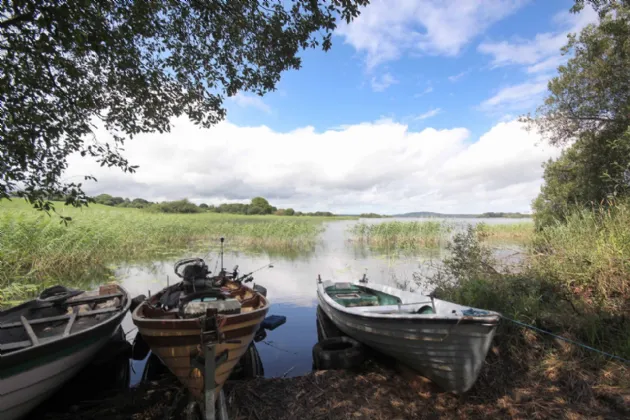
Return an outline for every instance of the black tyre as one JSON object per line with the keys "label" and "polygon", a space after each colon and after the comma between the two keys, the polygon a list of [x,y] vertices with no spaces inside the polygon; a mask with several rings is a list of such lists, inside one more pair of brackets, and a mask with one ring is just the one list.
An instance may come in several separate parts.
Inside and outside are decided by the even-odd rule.
{"label": "black tyre", "polygon": [[333,337],[318,342],[313,348],[313,355],[314,367],[319,370],[338,369],[347,369],[357,367],[363,363],[365,357],[363,346],[355,340],[349,337]]}
{"label": "black tyre", "polygon": [[328,338],[337,337],[341,337],[346,336],[332,321],[325,313],[318,305],[316,313],[316,320],[318,327],[318,342]]}
{"label": "black tyre", "polygon": [[264,376],[264,370],[260,356],[253,342],[242,357],[230,376],[229,380],[244,380]]}
{"label": "black tyre", "polygon": [[148,358],[143,371],[141,382],[148,382],[153,381],[158,379],[165,374],[169,373],[168,369],[157,356],[153,353],[151,353]]}

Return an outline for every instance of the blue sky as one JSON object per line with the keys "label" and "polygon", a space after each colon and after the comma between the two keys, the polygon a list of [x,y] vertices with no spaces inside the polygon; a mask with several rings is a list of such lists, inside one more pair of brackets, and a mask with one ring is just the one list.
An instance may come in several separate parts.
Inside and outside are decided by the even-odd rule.
{"label": "blue sky", "polygon": [[68,175],[94,174],[100,182],[87,185],[88,193],[106,193],[157,200],[188,198],[198,203],[245,202],[255,195],[265,195],[274,205],[307,211],[324,210],[342,213],[376,212],[390,214],[424,210],[451,213],[498,211],[529,211],[542,183],[542,162],[558,156],[561,150],[548,146],[536,133],[525,131],[516,117],[532,110],[543,101],[548,80],[556,74],[557,66],[568,59],[559,53],[569,34],[597,21],[597,15],[589,8],[576,15],[569,13],[573,0],[373,0],[354,23],[341,24],[335,33],[332,50],[327,53],[317,50],[304,51],[302,69],[284,73],[276,91],[261,98],[245,91],[226,100],[227,120],[209,129],[199,129],[184,118],[173,121],[172,133],[141,135],[126,144],[126,157],[141,168],[134,174],[125,174],[79,159],[72,159]]}
{"label": "blue sky", "polygon": [[[504,88],[526,82],[533,78],[523,66],[510,65],[494,66],[493,56],[479,51],[480,45],[502,41],[515,42],[529,40],[541,33],[562,33],[571,26],[553,20],[559,14],[567,14],[573,2],[560,0],[502,2],[513,5],[513,10],[504,18],[489,25],[487,29],[462,41],[458,53],[449,52],[408,50],[403,52],[399,58],[385,61],[369,69],[365,52],[359,51],[342,35],[335,36],[332,50],[328,52],[309,50],[303,53],[303,69],[285,73],[277,91],[264,97],[268,109],[229,104],[229,120],[240,125],[265,125],[275,130],[286,131],[309,125],[320,131],[344,125],[377,120],[385,116],[406,123],[414,130],[425,127],[446,128],[460,126],[469,128],[474,136],[480,135],[506,115],[518,115],[533,108],[529,106],[487,110],[479,109],[482,103]],[[422,119],[414,118],[430,115],[439,109],[435,116]]]}

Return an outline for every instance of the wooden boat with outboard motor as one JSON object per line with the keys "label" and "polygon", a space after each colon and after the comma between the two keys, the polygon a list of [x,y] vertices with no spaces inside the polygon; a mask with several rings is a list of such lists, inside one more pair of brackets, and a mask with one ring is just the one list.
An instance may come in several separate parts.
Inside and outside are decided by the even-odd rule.
{"label": "wooden boat with outboard motor", "polygon": [[89,363],[102,348],[113,338],[132,302],[127,293],[120,285],[110,284],[93,291],[70,290],[62,286],[54,286],[43,291],[38,298],[0,312],[0,419],[12,420],[21,418],[51,395]]}
{"label": "wooden boat with outboard motor", "polygon": [[439,385],[448,392],[463,393],[470,389],[476,381],[488,351],[500,319],[499,313],[460,305],[418,293],[400,290],[386,285],[368,284],[365,276],[357,283],[323,281],[318,276],[317,289],[319,305],[326,315],[343,333],[372,348],[396,359]]}
{"label": "wooden boat with outboard motor", "polygon": [[[269,303],[262,292],[245,284],[253,280],[251,273],[240,276],[237,271],[238,266],[230,273],[223,269],[215,276],[211,276],[206,263],[200,257],[180,261],[175,264],[175,272],[183,281],[164,289],[141,304],[133,311],[132,318],[142,337],[151,350],[191,393],[194,398],[203,401],[208,385],[205,381],[206,372],[214,371],[213,378],[209,378],[209,383],[213,385],[215,402],[218,398],[220,390],[232,371],[252,342],[269,309]],[[205,359],[208,347],[212,347],[215,357],[210,371]]]}

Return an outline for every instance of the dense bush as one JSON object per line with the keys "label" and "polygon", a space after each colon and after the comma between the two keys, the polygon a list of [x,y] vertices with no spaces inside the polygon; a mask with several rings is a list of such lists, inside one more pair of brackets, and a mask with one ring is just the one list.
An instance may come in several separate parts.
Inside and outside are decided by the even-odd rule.
{"label": "dense bush", "polygon": [[150,208],[151,211],[166,213],[198,213],[202,211],[200,208],[186,199],[181,200],[161,203],[152,205]]}

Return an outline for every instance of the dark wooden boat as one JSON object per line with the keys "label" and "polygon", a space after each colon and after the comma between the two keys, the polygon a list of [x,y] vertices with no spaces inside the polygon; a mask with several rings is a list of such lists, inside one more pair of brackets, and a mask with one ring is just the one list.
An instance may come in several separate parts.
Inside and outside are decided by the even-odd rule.
{"label": "dark wooden boat", "polygon": [[193,397],[202,400],[204,395],[205,357],[204,346],[212,343],[216,357],[213,381],[215,398],[218,399],[223,385],[239,360],[245,354],[268,311],[269,304],[265,296],[244,284],[254,279],[249,275],[239,277],[237,271],[229,273],[222,269],[219,275],[210,277],[206,263],[201,259],[181,260],[175,267],[176,274],[183,278],[181,282],[164,289],[144,302],[133,311],[132,318],[143,339],[155,354],[191,393]]}
{"label": "dark wooden boat", "polygon": [[87,365],[102,347],[106,345],[116,331],[130,306],[131,301],[126,291],[118,285],[105,285],[94,291],[86,292],[56,286],[43,291],[39,298],[0,312],[0,418],[4,420],[19,419],[42,402]]}

